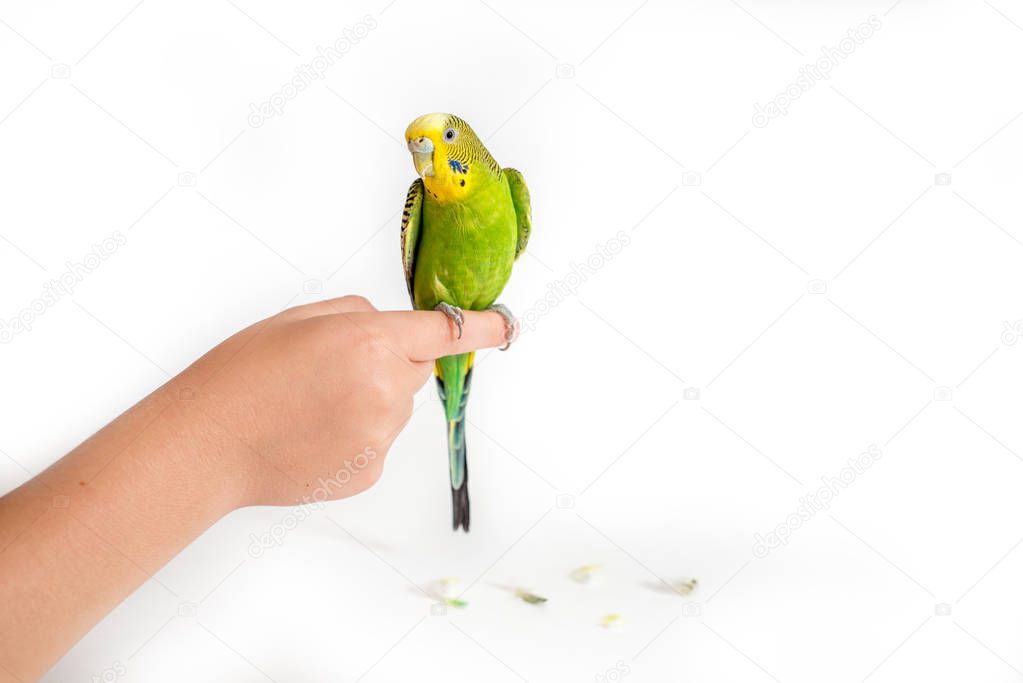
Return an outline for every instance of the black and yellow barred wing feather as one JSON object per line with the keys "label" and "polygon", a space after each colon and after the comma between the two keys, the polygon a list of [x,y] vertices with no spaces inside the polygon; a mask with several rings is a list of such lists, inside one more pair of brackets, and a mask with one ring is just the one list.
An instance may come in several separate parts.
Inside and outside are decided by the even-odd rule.
{"label": "black and yellow barred wing feather", "polygon": [[402,216],[401,233],[401,246],[403,267],[409,294],[414,309],[415,305],[414,294],[414,276],[416,252],[421,224],[424,188],[422,179],[417,178],[409,188]]}

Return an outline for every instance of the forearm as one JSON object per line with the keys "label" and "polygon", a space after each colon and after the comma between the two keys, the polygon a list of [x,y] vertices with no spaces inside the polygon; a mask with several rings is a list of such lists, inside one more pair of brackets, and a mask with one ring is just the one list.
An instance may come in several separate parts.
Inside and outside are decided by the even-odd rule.
{"label": "forearm", "polygon": [[44,472],[0,500],[0,634],[0,678],[33,680],[42,674],[92,626],[216,520],[239,505],[239,482],[229,480],[230,460],[237,457],[236,444],[196,406],[179,398],[177,389],[169,385],[140,402]]}

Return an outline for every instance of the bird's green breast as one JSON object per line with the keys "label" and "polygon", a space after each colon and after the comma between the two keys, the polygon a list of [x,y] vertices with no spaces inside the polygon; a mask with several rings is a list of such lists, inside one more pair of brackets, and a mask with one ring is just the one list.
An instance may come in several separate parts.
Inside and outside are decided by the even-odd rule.
{"label": "bird's green breast", "polygon": [[494,303],[509,279],[514,259],[517,234],[516,216],[507,182],[502,175],[460,202],[441,203],[429,194],[424,197],[421,231],[415,262],[414,281],[414,296],[416,308],[430,310],[442,301],[465,309],[481,310]]}

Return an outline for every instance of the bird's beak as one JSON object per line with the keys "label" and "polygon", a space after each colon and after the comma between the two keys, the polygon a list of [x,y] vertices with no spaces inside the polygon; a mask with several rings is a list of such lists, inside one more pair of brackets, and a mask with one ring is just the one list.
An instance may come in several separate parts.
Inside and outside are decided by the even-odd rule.
{"label": "bird's beak", "polygon": [[419,176],[423,178],[434,175],[433,162],[434,143],[429,138],[423,137],[408,140],[408,148],[412,155],[414,165]]}

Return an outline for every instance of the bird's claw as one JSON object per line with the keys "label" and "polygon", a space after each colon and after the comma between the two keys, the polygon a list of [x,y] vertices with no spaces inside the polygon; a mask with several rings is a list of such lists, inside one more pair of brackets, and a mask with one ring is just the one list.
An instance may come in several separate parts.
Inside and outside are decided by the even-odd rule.
{"label": "bird's claw", "polygon": [[444,302],[442,302],[436,305],[435,310],[444,313],[457,327],[457,339],[461,340],[464,320],[464,316],[461,309]]}
{"label": "bird's claw", "polygon": [[509,349],[513,341],[517,338],[519,329],[518,322],[510,310],[505,306],[501,304],[493,304],[485,310],[496,312],[504,319],[505,325],[505,345],[499,348],[500,351],[505,351]]}

